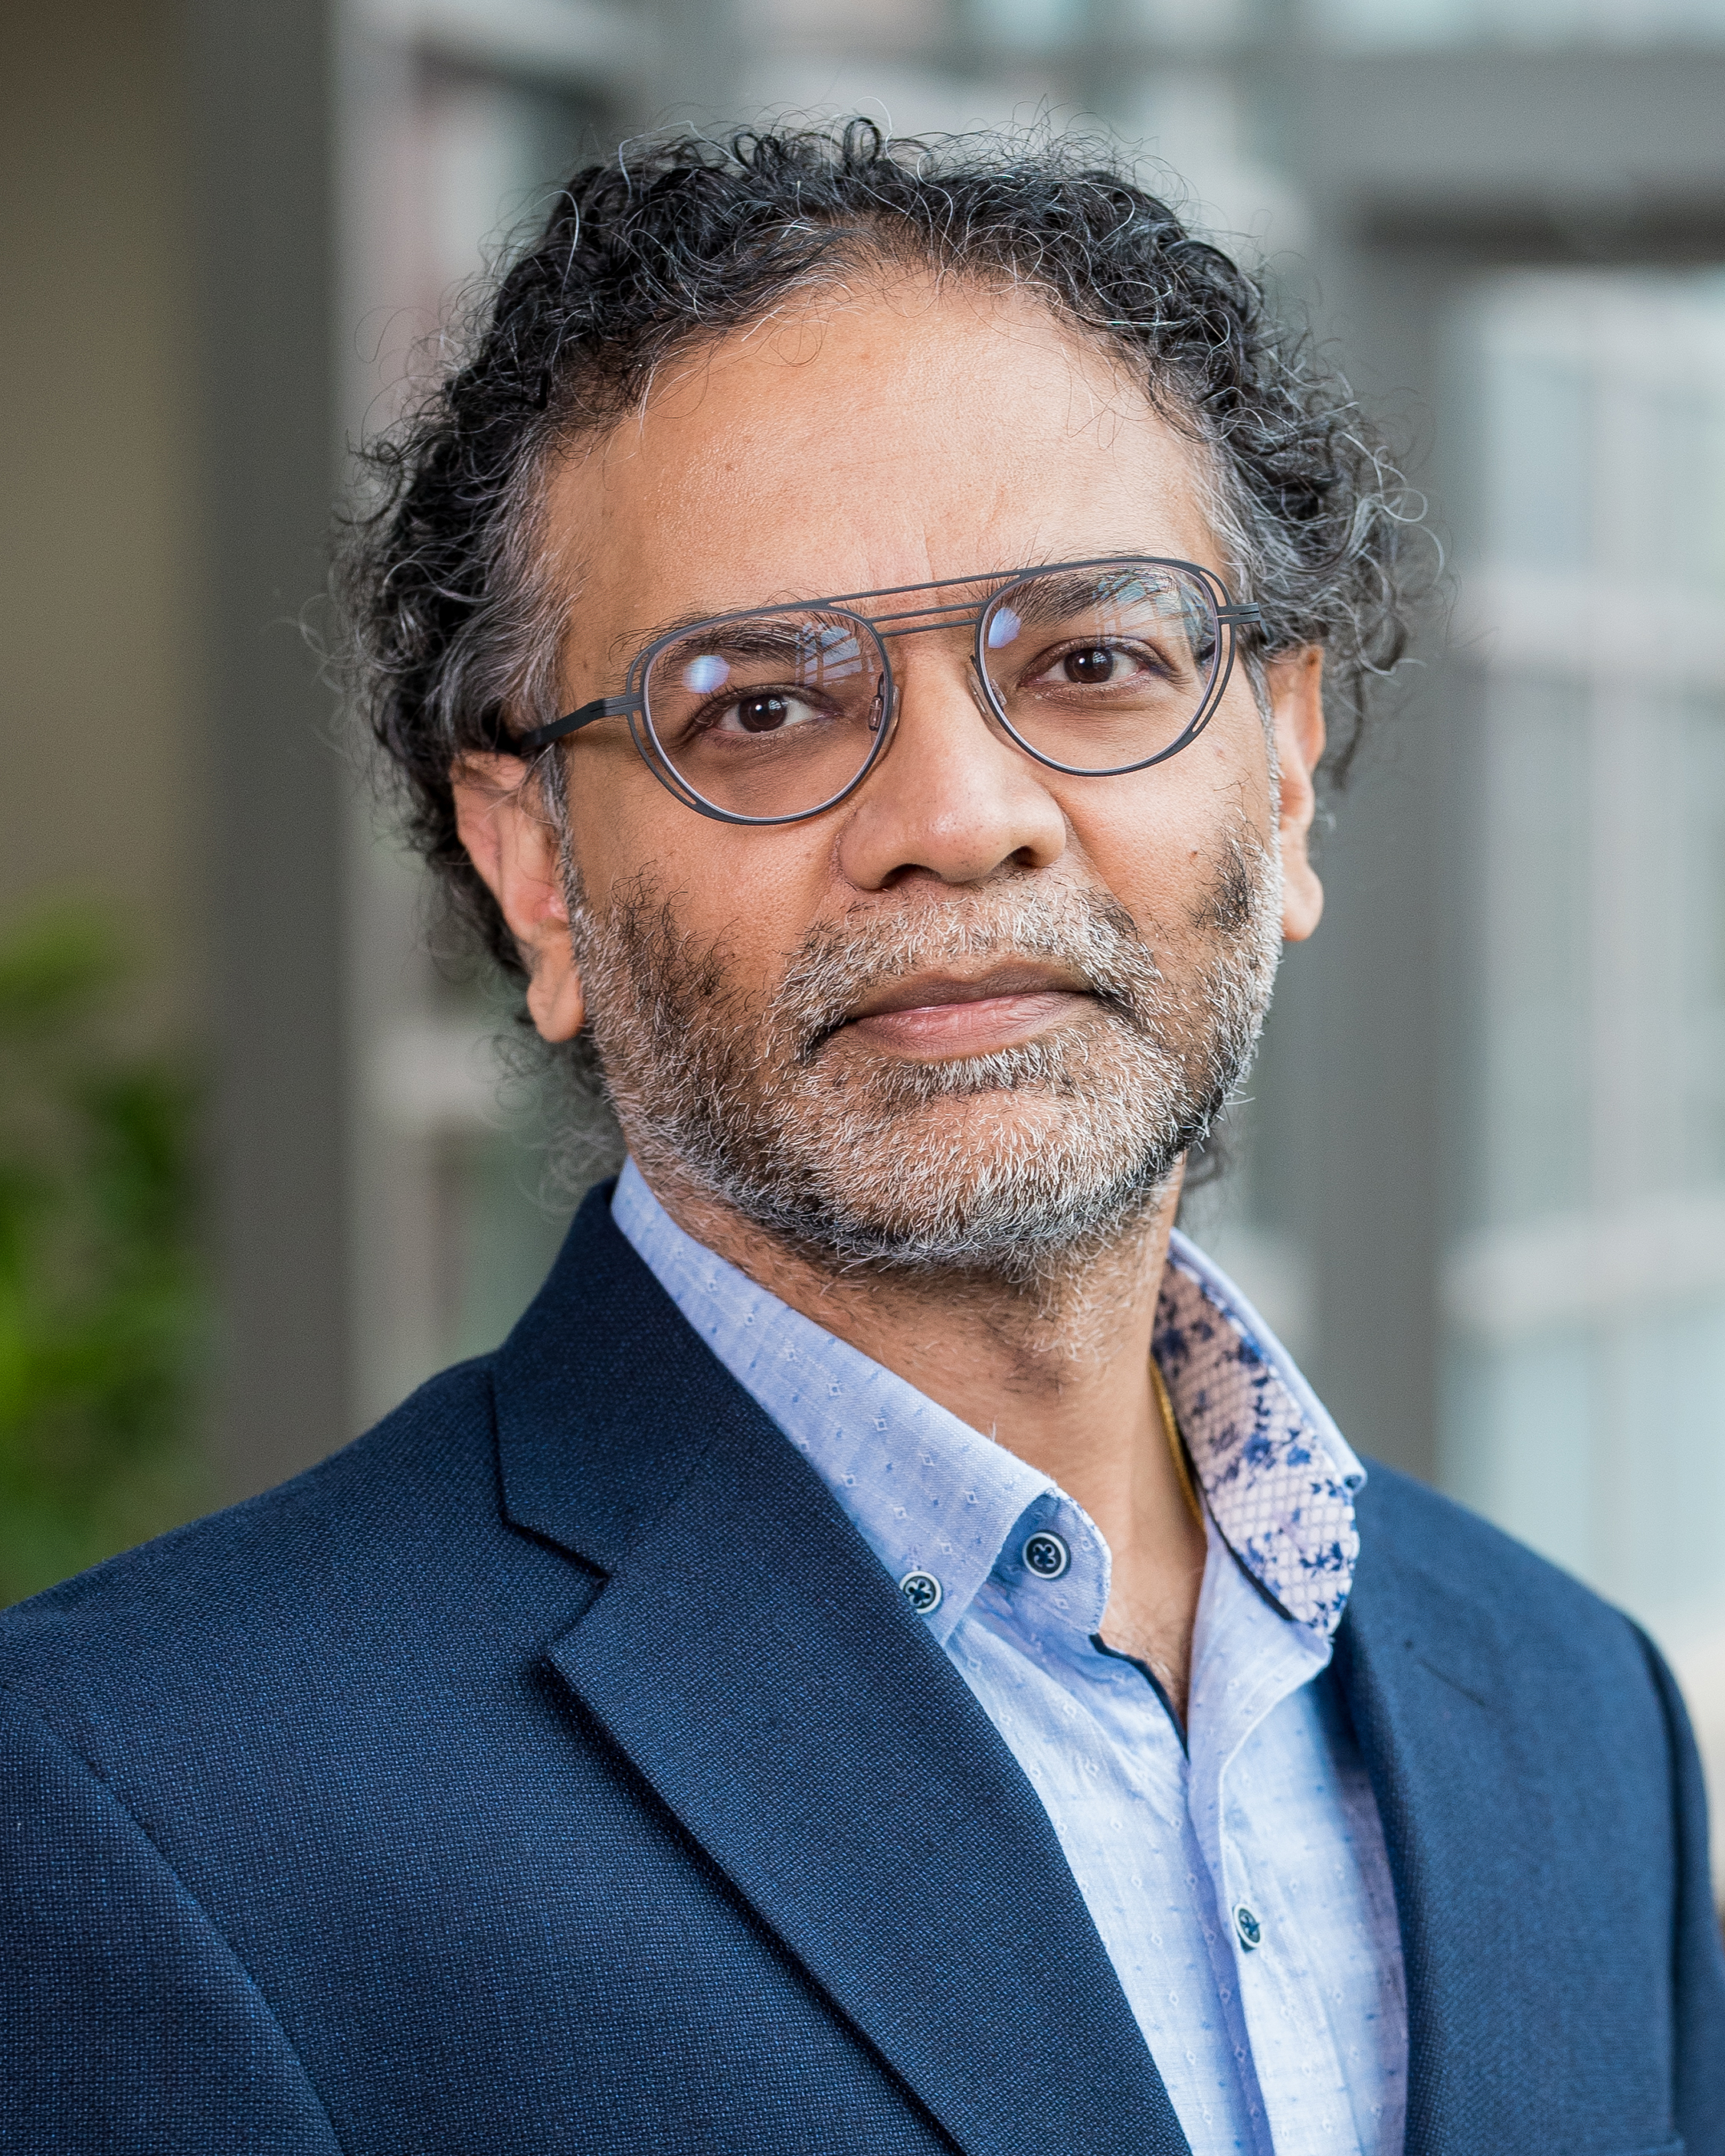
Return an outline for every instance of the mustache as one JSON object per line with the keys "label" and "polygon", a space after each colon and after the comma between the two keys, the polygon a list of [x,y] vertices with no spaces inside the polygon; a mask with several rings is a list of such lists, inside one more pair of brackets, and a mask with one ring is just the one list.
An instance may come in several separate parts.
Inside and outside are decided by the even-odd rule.
{"label": "mustache", "polygon": [[1143,1033],[1161,1012],[1163,975],[1129,911],[1109,894],[1070,887],[1061,893],[1003,897],[967,896],[927,902],[889,915],[863,908],[809,933],[793,954],[772,1001],[768,1017],[790,1045],[793,1064],[807,1068],[870,994],[919,973],[955,963],[1043,962],[1067,970],[1113,1017]]}

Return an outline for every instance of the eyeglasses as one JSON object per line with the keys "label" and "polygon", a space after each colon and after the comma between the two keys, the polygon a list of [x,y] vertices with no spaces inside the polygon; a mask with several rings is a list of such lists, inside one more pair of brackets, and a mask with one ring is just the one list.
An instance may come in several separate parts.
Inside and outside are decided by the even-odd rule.
{"label": "eyeglasses", "polygon": [[[598,698],[510,743],[514,753],[535,753],[598,721],[624,716],[639,752],[659,781],[696,813],[731,824],[773,825],[813,817],[843,801],[861,784],[887,748],[899,707],[888,646],[896,638],[974,627],[971,665],[988,709],[1017,746],[1047,767],[1072,776],[1111,777],[1145,769],[1185,749],[1213,716],[1231,675],[1238,627],[1261,619],[1256,606],[1231,603],[1219,578],[1201,566],[1173,559],[1119,557],[849,594],[702,619],[660,634],[631,661],[624,694]],[[957,595],[927,606],[876,611],[875,603],[990,586],[986,600]]]}

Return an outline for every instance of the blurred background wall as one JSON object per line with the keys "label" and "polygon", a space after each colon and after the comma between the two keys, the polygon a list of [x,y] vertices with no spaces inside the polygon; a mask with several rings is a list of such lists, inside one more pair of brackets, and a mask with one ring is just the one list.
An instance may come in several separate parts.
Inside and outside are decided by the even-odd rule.
{"label": "blurred background wall", "polygon": [[[8,1],[0,106],[7,264],[3,339],[6,781],[0,799],[0,930],[26,941],[56,904],[104,907],[131,969],[111,1050],[195,1074],[207,1317],[182,1332],[201,1378],[180,1411],[212,1496],[258,1489],[338,1445],[444,1361],[494,1343],[536,1285],[562,1226],[541,1195],[530,1106],[500,1086],[485,988],[426,956],[424,891],[344,763],[300,616],[319,590],[347,444],[388,418],[473,280],[570,164],[661,122],[865,110],[903,133],[1034,119],[1113,130],[1198,218],[1258,261],[1402,434],[1455,571],[1455,608],[1323,838],[1329,917],[1288,964],[1232,1173],[1199,1223],[1305,1360],[1353,1441],[1474,1503],[1636,1612],[1676,1656],[1725,1786],[1725,0],[94,0],[70,19]],[[112,1544],[190,1502],[162,1492],[92,1531]]]}

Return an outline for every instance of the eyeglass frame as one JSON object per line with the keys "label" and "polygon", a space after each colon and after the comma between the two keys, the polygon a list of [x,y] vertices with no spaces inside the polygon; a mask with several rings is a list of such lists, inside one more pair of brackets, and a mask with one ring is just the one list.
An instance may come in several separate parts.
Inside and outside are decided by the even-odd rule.
{"label": "eyeglass frame", "polygon": [[[880,760],[896,727],[900,698],[886,640],[895,637],[976,624],[971,660],[990,711],[1017,747],[1045,768],[1077,778],[1111,778],[1150,768],[1189,747],[1213,717],[1234,671],[1238,629],[1262,622],[1262,611],[1255,603],[1233,602],[1219,575],[1205,566],[1175,558],[1132,554],[1035,565],[987,576],[961,577],[726,612],[669,629],[642,648],[629,662],[624,693],[591,700],[569,714],[500,744],[506,753],[534,756],[592,724],[609,717],[627,717],[632,741],[651,774],[685,807],[715,821],[762,829],[809,820],[842,803],[862,784]],[[648,706],[645,683],[654,661],[668,647],[711,627],[786,614],[838,613],[869,630],[880,654],[885,715],[866,758],[845,787],[814,807],[777,817],[752,817],[724,809],[700,795],[680,777],[657,737]],[[990,616],[1006,593],[1029,578],[1075,570],[1144,566],[1183,571],[1195,578],[1210,600],[1219,630],[1224,632],[1225,650],[1196,713],[1173,744],[1134,763],[1099,770],[1064,764],[1037,750],[1011,725],[988,675],[985,639]],[[872,617],[852,611],[863,602],[992,583],[995,589],[974,609],[958,601]]]}

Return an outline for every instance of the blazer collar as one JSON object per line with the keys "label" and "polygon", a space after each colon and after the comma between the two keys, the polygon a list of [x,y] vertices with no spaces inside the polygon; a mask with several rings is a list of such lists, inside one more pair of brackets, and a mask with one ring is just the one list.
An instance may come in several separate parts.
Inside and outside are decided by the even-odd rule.
{"label": "blazer collar", "polygon": [[717,1365],[610,1220],[608,1185],[588,1199],[549,1282],[495,1363],[504,1512],[515,1527],[564,1547],[605,1578],[587,1614],[550,1649],[550,1660],[598,1723],[758,1914],[968,2156],[1018,2156],[1029,2143],[1104,2156],[1188,2156],[1183,2134],[1042,1807],[985,1714],[816,1476],[750,1397]]}
{"label": "blazer collar", "polygon": [[494,1370],[504,1514],[513,1526],[562,1546],[603,1573],[617,1573],[641,1530],[670,1502],[714,1440],[713,1414],[734,1390],[610,1219],[609,1204],[615,1181],[606,1181],[584,1200],[546,1284],[495,1357]]}
{"label": "blazer collar", "polygon": [[1335,1662],[1379,1810],[1397,1903],[1407,1985],[1409,2043],[1406,2156],[1495,2156],[1521,2142],[1524,2123],[1507,2095],[1523,2087],[1528,2058],[1540,2044],[1539,2003],[1546,1995],[1530,1974],[1548,1964],[1553,1943],[1540,1909],[1550,1866],[1551,1827],[1540,1761],[1524,1738],[1507,1674],[1513,1666],[1491,1612],[1406,1554],[1416,1531],[1397,1518],[1402,1502],[1393,1476],[1377,1470],[1360,1499],[1363,1553],[1352,1598],[1336,1640]]}

